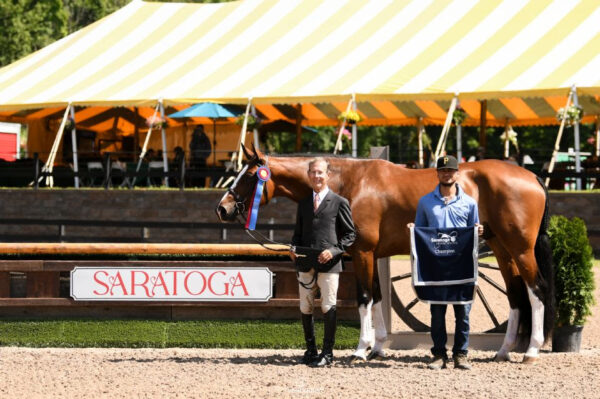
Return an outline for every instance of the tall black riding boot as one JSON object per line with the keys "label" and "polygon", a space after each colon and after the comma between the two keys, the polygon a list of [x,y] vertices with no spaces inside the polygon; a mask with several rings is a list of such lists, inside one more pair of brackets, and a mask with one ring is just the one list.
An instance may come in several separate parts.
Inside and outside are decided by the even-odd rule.
{"label": "tall black riding boot", "polygon": [[324,335],[323,348],[318,360],[312,363],[311,366],[316,367],[323,367],[331,364],[333,360],[333,349],[335,342],[335,336],[337,324],[336,313],[336,307],[332,306],[329,311],[324,314]]}
{"label": "tall black riding boot", "polygon": [[307,349],[304,354],[300,362],[304,364],[308,365],[318,359],[318,350],[316,344],[314,329],[314,320],[312,314],[302,314],[302,323],[306,345]]}

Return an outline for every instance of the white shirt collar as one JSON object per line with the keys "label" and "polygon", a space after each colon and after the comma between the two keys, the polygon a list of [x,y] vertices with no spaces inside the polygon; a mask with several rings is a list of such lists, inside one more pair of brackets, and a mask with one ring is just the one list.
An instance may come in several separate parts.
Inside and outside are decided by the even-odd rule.
{"label": "white shirt collar", "polygon": [[327,185],[321,192],[317,194],[313,189],[313,201],[318,194],[319,197],[319,201],[322,201],[328,193],[329,191],[329,189]]}

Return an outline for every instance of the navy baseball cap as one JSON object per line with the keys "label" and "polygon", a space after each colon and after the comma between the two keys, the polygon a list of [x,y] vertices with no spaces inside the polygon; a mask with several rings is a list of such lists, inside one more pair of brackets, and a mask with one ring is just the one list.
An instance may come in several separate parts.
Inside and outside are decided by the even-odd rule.
{"label": "navy baseball cap", "polygon": [[451,169],[458,170],[458,163],[457,159],[453,156],[443,156],[438,158],[437,163],[437,169]]}

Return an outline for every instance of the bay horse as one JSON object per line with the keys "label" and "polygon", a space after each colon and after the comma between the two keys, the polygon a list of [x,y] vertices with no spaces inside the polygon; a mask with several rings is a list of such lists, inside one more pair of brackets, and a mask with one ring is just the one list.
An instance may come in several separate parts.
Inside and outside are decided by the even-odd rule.
{"label": "bay horse", "polygon": [[[459,182],[462,188],[478,202],[480,221],[485,227],[484,238],[496,256],[507,291],[510,309],[506,332],[503,343],[494,359],[498,361],[507,361],[519,338],[530,339],[523,363],[534,363],[539,356],[539,349],[548,337],[554,323],[554,288],[552,259],[547,232],[548,218],[548,196],[546,188],[534,174],[521,167],[500,160],[483,160],[459,165]],[[383,160],[325,157],[330,164],[331,176],[328,187],[349,200],[358,238],[348,251],[352,257],[357,281],[359,310],[361,329],[358,346],[351,358],[351,362],[384,357],[383,345],[387,337],[381,306],[381,293],[376,264],[378,258],[409,253],[409,231],[405,226],[414,220],[419,199],[438,185],[436,169],[408,169]],[[255,172],[259,166],[264,165],[271,169],[271,177],[267,184],[260,204],[266,204],[275,196],[285,196],[297,202],[312,193],[307,174],[309,157],[266,156],[258,150],[243,148],[247,162],[230,188],[215,208],[220,221],[234,221],[238,213],[248,207],[257,179]]]}

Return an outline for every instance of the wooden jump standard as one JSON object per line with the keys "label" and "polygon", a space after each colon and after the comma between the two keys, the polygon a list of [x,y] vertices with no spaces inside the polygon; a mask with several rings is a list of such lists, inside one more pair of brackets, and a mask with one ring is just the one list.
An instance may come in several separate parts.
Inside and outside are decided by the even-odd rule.
{"label": "wooden jump standard", "polygon": [[[0,318],[28,318],[35,317],[50,318],[63,317],[142,318],[175,320],[190,319],[237,318],[278,319],[297,319],[299,313],[298,286],[294,265],[284,255],[282,260],[262,259],[245,260],[220,258],[211,260],[175,258],[160,260],[112,260],[109,255],[195,255],[238,256],[283,255],[287,253],[268,250],[257,244],[211,244],[123,243],[0,243],[0,258],[18,254],[18,259],[0,259]],[[198,302],[152,302],[130,301],[109,302],[95,301],[75,301],[68,296],[69,273],[75,266],[110,267],[196,267],[219,268],[256,266],[269,268],[274,274],[274,297],[266,303]],[[340,275],[340,289],[338,297],[338,308],[343,319],[356,320],[356,283],[351,262],[346,262],[347,269]],[[94,255],[94,259],[75,260],[78,255]],[[267,245],[274,249],[288,249],[282,245]],[[57,255],[63,259],[51,259]]]}

